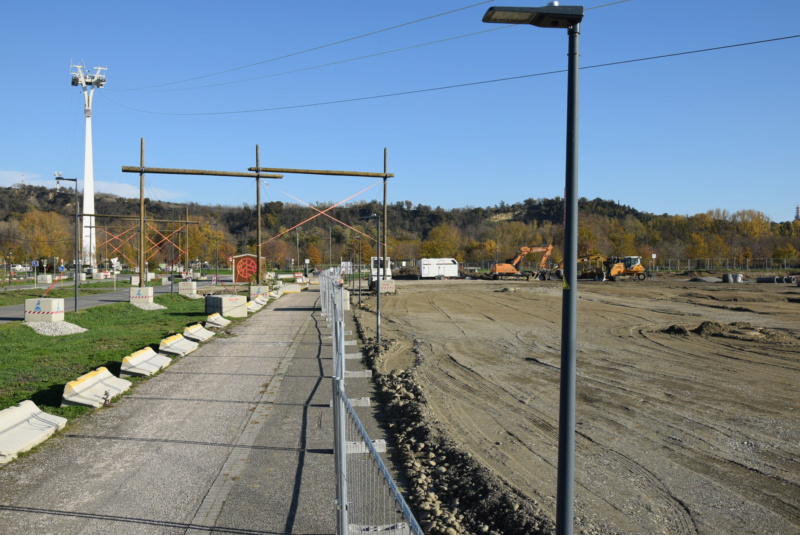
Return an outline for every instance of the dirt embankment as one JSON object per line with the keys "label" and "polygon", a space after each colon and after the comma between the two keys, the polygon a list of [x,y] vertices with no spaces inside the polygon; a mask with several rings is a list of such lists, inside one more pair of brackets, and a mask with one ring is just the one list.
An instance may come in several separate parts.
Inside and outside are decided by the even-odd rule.
{"label": "dirt embankment", "polygon": [[[800,533],[800,428],[796,387],[800,382],[800,288],[787,286],[746,284],[732,285],[655,280],[638,283],[580,283],[579,294],[578,382],[575,491],[576,533],[719,533]],[[411,499],[429,533],[552,533],[555,503],[560,355],[560,286],[553,282],[510,283],[473,281],[401,281],[398,294],[383,299],[382,338],[387,341],[381,359],[373,359],[388,418],[409,482]],[[358,311],[365,340],[374,340],[374,313]]]}

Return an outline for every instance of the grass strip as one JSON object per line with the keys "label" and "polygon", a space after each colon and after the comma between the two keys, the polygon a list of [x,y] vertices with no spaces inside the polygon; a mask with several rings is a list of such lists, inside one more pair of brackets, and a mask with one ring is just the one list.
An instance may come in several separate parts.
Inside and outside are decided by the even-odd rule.
{"label": "grass strip", "polygon": [[[172,334],[183,333],[184,327],[204,321],[206,317],[204,300],[187,298],[176,294],[164,294],[154,298],[155,302],[169,308],[150,311],[140,309],[128,303],[118,303],[65,313],[65,321],[89,329],[83,333],[56,337],[40,335],[21,321],[0,325],[0,345],[3,349],[0,359],[0,411],[29,398],[46,412],[69,418],[73,418],[93,409],[86,407],[60,407],[64,387],[66,383],[101,366],[105,366],[114,375],[119,375],[122,359],[135,351],[149,346],[157,350],[161,340]],[[134,377],[133,382],[142,380]]]}

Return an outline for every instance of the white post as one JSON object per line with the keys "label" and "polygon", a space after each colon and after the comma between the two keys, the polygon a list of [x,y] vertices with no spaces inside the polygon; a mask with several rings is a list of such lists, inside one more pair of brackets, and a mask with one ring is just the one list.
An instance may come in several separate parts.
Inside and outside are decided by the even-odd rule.
{"label": "white post", "polygon": [[[87,73],[85,65],[73,65],[72,80],[72,86],[80,86],[84,97],[85,134],[84,183],[83,214],[95,214],[94,203],[93,156],[92,137],[92,128],[91,124],[93,92],[95,88],[103,87],[106,80],[101,71],[106,69],[97,66],[94,74]],[[95,229],[94,225],[95,219],[93,215],[86,216],[82,217],[82,263],[91,267],[96,267],[96,250]]]}

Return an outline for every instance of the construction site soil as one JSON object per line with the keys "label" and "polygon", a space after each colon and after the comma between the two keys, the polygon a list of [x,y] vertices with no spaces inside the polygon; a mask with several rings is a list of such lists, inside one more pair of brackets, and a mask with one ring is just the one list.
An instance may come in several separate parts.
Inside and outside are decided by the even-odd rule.
{"label": "construction site soil", "polygon": [[[724,284],[686,277],[653,279],[648,281],[579,282],[575,478],[575,532],[590,534],[800,534],[800,287],[786,284]],[[382,295],[382,357],[375,350],[375,297],[365,298],[356,315],[370,363],[376,372],[387,424],[406,478],[409,497],[427,533],[535,534],[555,532],[562,283],[556,280],[528,282],[449,280],[445,281],[397,281],[397,295]]]}

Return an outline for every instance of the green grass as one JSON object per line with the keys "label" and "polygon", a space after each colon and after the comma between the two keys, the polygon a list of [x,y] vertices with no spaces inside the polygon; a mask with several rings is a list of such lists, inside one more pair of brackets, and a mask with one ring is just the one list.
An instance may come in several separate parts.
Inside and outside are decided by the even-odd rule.
{"label": "green grass", "polygon": [[[157,350],[161,340],[171,334],[182,333],[185,327],[205,320],[204,299],[191,300],[176,294],[155,296],[154,301],[169,308],[161,310],[145,311],[127,303],[105,305],[65,314],[65,321],[89,329],[84,333],[55,337],[40,335],[22,322],[0,325],[0,411],[29,398],[46,412],[71,418],[92,410],[88,407],[60,407],[64,384],[104,365],[113,374],[118,376],[122,359],[137,350],[150,346]],[[133,378],[134,383],[143,379]]]}
{"label": "green grass", "polygon": [[[52,298],[74,299],[74,286],[69,286],[63,287],[59,286],[44,294],[48,287],[41,288],[7,291],[0,291],[0,307],[24,304],[26,299],[41,298],[41,297]],[[94,295],[114,291],[112,283],[103,282],[94,284],[90,286],[79,286],[79,296]],[[118,283],[117,290],[129,288],[129,284],[122,285]]]}

